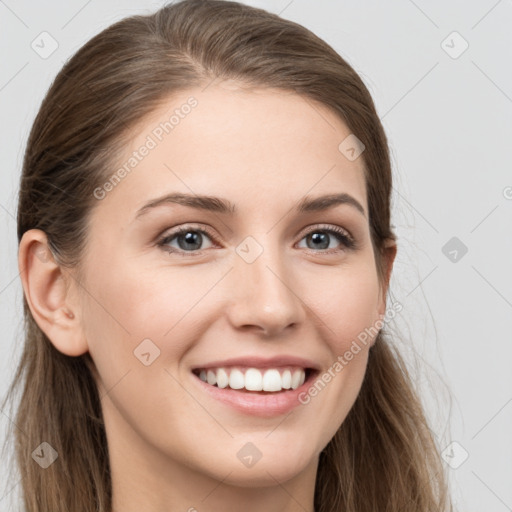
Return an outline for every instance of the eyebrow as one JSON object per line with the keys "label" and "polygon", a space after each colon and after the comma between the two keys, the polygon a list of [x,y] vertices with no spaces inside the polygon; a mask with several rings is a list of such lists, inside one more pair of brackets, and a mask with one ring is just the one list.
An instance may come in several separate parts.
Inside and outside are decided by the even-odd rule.
{"label": "eyebrow", "polygon": [[[228,200],[218,197],[202,195],[195,195],[180,193],[171,193],[151,201],[147,203],[138,210],[136,217],[137,219],[149,211],[162,205],[173,204],[178,204],[197,209],[223,214],[233,215],[237,213],[236,206]],[[331,194],[313,198],[306,196],[299,202],[295,209],[296,212],[301,213],[322,211],[344,204],[354,207],[358,211],[366,218],[366,214],[364,208],[354,197],[346,193],[339,193],[337,194]]]}

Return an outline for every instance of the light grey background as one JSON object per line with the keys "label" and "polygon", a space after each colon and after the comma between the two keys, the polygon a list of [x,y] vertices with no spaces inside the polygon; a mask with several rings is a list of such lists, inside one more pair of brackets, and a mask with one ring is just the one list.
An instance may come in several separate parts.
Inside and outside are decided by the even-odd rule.
{"label": "light grey background", "polygon": [[[399,1],[393,2],[254,0],[246,3],[267,9],[306,26],[329,43],[358,71],[371,91],[390,141],[395,180],[392,218],[400,241],[391,287],[392,297],[405,307],[393,326],[404,338],[396,342],[407,356],[445,458],[457,509],[469,512],[512,510],[512,371],[511,319],[512,315],[512,175],[510,154],[512,130],[512,1]],[[1,235],[0,316],[3,336],[0,342],[0,395],[4,395],[21,348],[21,286],[17,270],[16,211],[17,189],[23,153],[29,129],[45,92],[62,65],[86,41],[108,25],[128,15],[151,12],[163,4],[156,1],[84,0],[35,2],[0,0],[0,127],[1,147],[0,200]],[[42,47],[40,34],[45,30],[59,43],[55,52],[44,60],[31,47],[33,40]],[[455,246],[442,247],[454,236],[469,249],[465,255]],[[17,491],[16,485],[6,498],[0,489],[0,510],[7,510],[7,503]],[[0,434],[10,420],[4,410],[0,418]],[[10,472],[2,460],[0,482]]]}

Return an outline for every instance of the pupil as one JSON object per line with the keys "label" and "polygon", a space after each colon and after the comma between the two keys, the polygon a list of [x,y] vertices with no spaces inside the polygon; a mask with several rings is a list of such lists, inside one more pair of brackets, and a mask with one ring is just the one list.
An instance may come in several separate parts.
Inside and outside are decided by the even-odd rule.
{"label": "pupil", "polygon": [[312,237],[312,241],[316,244],[317,249],[321,243],[322,245],[322,241],[324,242],[322,246],[322,248],[327,248],[328,246],[328,241],[327,237],[325,233],[314,233],[310,236]]}
{"label": "pupil", "polygon": [[[190,244],[194,245],[193,249],[197,249],[200,245],[201,239],[201,234],[192,232],[188,232],[185,234],[181,236],[185,239],[185,244]],[[192,248],[190,246],[184,247],[183,247],[181,243],[180,245],[182,249],[188,249]]]}

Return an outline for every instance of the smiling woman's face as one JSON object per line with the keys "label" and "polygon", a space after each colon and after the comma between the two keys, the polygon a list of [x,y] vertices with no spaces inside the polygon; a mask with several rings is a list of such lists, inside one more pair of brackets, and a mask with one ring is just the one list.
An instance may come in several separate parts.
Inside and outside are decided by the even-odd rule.
{"label": "smiling woman's face", "polygon": [[[150,137],[157,143],[105,197],[97,202],[90,217],[88,248],[84,256],[81,301],[81,325],[97,370],[114,477],[124,471],[150,471],[166,479],[174,473],[176,486],[190,472],[245,486],[274,485],[299,474],[314,475],[318,455],[339,428],[358,395],[366,368],[369,345],[364,346],[306,406],[296,398],[347,351],[360,333],[373,325],[385,311],[385,290],[380,288],[370,236],[362,156],[350,162],[337,147],[351,132],[331,110],[295,94],[268,89],[246,91],[213,84],[204,91],[195,88],[176,95],[138,126],[121,167]],[[260,373],[268,390],[299,385],[303,368],[308,380],[297,389],[262,392],[230,389],[224,378],[234,371],[231,384],[258,388]],[[198,100],[169,132],[154,130],[192,96]],[[326,208],[298,207],[318,197],[343,193],[342,200]],[[189,206],[171,200],[174,194],[190,195]],[[216,202],[198,200],[198,195],[219,198]],[[245,380],[242,376],[248,368],[255,368]]]}

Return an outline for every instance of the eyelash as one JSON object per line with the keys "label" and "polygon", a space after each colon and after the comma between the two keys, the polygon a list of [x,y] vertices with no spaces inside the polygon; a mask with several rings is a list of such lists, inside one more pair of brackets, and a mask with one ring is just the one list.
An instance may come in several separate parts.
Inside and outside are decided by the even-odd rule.
{"label": "eyelash", "polygon": [[[209,230],[205,228],[198,228],[190,226],[184,226],[171,233],[167,234],[160,239],[157,244],[161,249],[171,254],[176,254],[182,256],[201,256],[205,250],[185,251],[178,249],[170,248],[167,244],[177,237],[190,232],[195,232],[207,235],[215,243],[219,243],[215,235]],[[355,250],[357,247],[355,240],[349,235],[347,231],[342,228],[335,226],[329,226],[319,225],[303,234],[301,240],[312,233],[319,232],[333,234],[345,247],[345,249],[329,249],[321,250],[307,249],[307,251],[314,253],[331,254],[340,252],[346,250]]]}

